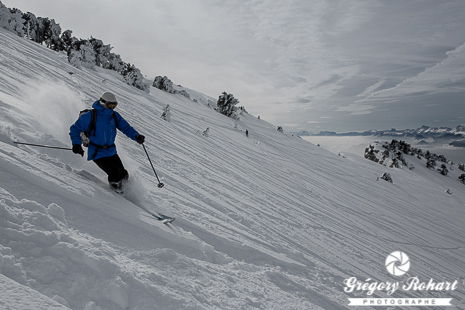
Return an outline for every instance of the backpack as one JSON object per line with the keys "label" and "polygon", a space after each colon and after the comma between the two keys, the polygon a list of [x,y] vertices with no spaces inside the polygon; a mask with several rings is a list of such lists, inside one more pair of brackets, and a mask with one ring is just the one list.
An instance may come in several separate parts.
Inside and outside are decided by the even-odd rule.
{"label": "backpack", "polygon": [[[82,144],[84,147],[88,147],[88,146],[90,142],[89,138],[93,130],[93,134],[95,137],[95,129],[97,117],[97,113],[96,109],[92,108],[93,109],[87,109],[80,111],[79,115],[78,119],[79,118],[84,114],[88,112],[91,112],[91,121],[89,127],[86,131],[80,133]],[[117,129],[118,127],[118,123],[116,115],[114,111],[113,111],[112,115],[114,119]]]}

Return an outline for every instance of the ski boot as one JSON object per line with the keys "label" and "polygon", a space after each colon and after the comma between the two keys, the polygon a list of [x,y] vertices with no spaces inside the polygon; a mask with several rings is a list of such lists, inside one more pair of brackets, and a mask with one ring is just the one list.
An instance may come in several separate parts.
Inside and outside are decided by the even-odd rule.
{"label": "ski boot", "polygon": [[119,194],[123,194],[124,193],[122,181],[118,181],[120,182],[109,182],[110,186],[111,189],[115,191],[115,192]]}

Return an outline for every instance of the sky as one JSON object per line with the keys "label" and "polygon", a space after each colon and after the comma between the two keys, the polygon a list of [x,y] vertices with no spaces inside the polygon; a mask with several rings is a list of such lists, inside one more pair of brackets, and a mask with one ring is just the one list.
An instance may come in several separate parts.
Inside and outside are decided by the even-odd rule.
{"label": "sky", "polygon": [[75,1],[53,0],[0,0],[8,7],[56,20],[63,30],[70,29],[77,38],[87,39],[91,36],[111,45],[114,53],[119,54],[124,61],[135,65],[150,80],[159,75],[168,77],[175,83],[216,98],[223,92],[232,93],[250,113],[290,131],[306,130],[312,132],[326,130],[340,132],[395,128],[399,129],[416,128],[423,125],[454,127],[465,122],[465,0],[431,0],[311,0],[134,0],[130,1],[108,0],[85,0]]}

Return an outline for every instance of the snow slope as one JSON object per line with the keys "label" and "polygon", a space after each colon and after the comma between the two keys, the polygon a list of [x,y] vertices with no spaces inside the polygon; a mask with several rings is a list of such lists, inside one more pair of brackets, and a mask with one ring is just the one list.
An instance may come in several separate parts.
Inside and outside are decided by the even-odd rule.
{"label": "snow slope", "polygon": [[[347,298],[367,296],[362,292],[344,293],[344,279],[356,277],[362,280],[393,281],[384,264],[387,255],[395,250],[407,253],[411,260],[410,276],[441,281],[460,281],[458,290],[443,292],[412,291],[395,293],[394,297],[450,297],[456,309],[465,309],[464,186],[451,176],[444,177],[421,167],[411,171],[387,168],[355,156],[339,157],[290,134],[277,132],[276,127],[245,113],[235,127],[233,121],[217,113],[202,101],[194,102],[181,95],[168,94],[152,88],[150,95],[127,85],[117,73],[101,69],[77,70],[68,64],[65,56],[0,29],[0,309],[321,309],[349,309]],[[120,133],[117,139],[118,151],[132,177],[124,198],[109,190],[103,174],[95,165],[68,151],[16,145],[13,141],[70,147],[68,131],[80,111],[88,106],[105,90],[116,92],[120,102],[118,110],[136,129],[146,136],[146,147],[165,187],[160,190],[143,148]],[[142,209],[162,212],[177,218],[173,225],[162,225]],[[162,108],[171,105],[171,123],[161,121]],[[375,180],[387,171],[393,176],[394,184]],[[200,134],[209,126],[209,138]],[[372,297],[387,296],[382,292],[376,292]],[[443,192],[448,188],[452,195]]]}

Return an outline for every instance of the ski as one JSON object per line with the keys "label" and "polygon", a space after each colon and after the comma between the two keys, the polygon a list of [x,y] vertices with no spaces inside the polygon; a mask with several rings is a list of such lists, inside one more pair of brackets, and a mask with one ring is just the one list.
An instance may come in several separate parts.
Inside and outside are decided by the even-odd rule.
{"label": "ski", "polygon": [[[138,207],[146,212],[150,215],[155,218],[159,221],[164,224],[168,224],[174,222],[175,218],[158,213],[155,213],[140,205],[128,199],[124,194],[124,189],[122,188],[117,189],[111,186],[110,185],[110,190],[111,190],[119,195],[123,198],[129,201]],[[77,174],[85,178],[98,184],[104,188],[108,188],[106,183],[91,173],[88,172],[84,170],[79,170],[81,171],[76,171]]]}
{"label": "ski", "polygon": [[149,214],[156,218],[156,219],[164,224],[168,224],[173,222],[175,219],[175,218],[167,216],[162,214],[158,214],[158,215],[154,213],[148,211]]}
{"label": "ski", "polygon": [[[158,213],[153,212],[142,206],[136,203],[132,202],[133,204],[146,212],[150,215],[155,218],[159,221],[164,224],[168,224],[173,222],[175,219],[175,218]],[[123,195],[122,197],[124,197]]]}

